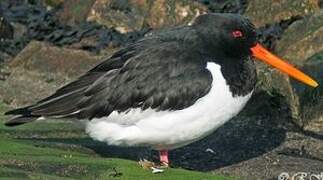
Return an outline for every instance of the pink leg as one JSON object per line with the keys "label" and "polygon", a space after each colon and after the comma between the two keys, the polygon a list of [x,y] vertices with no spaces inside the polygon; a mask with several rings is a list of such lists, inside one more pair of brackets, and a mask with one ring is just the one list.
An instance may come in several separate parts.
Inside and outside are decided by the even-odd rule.
{"label": "pink leg", "polygon": [[160,152],[159,150],[160,161],[161,163],[167,166],[168,166],[169,162],[168,155],[168,150],[161,150]]}

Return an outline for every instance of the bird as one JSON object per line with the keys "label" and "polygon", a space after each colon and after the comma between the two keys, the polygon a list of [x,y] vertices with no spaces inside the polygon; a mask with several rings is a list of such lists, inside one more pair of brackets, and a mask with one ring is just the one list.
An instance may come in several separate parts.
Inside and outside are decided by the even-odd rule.
{"label": "bird", "polygon": [[208,13],[196,17],[194,21],[189,24],[174,26],[152,31],[137,41],[129,44],[119,50],[77,79],[60,88],[50,96],[28,106],[8,111],[4,114],[12,116],[4,125],[9,126],[15,126],[46,118],[53,120],[58,119],[72,119],[85,120],[86,131],[93,139],[104,142],[110,145],[130,147],[143,146],[159,151],[160,164],[167,167],[170,163],[168,156],[168,151],[193,143],[209,135],[239,113],[244,107],[253,94],[257,80],[255,59],[262,61],[276,68],[294,78],[312,87],[317,87],[318,83],[310,77],[270,52],[259,42],[256,28],[248,18],[241,15],[226,13]]}

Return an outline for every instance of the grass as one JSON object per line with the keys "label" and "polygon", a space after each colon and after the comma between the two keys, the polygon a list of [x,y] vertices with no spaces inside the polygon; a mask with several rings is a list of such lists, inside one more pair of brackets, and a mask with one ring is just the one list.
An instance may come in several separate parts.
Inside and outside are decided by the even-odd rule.
{"label": "grass", "polygon": [[[144,179],[175,179],[179,180],[192,179],[196,180],[203,179],[234,179],[225,177],[213,175],[212,174],[186,170],[178,168],[171,168],[160,174],[152,174],[149,170],[145,170],[138,166],[136,161],[118,158],[111,158],[103,157],[84,145],[91,145],[91,142],[83,131],[82,126],[76,123],[59,121],[50,121],[37,122],[13,128],[8,128],[3,125],[4,119],[3,112],[9,108],[0,103],[0,179],[79,179]],[[59,139],[65,143],[53,141],[53,139]],[[72,142],[71,139],[77,139]]]}

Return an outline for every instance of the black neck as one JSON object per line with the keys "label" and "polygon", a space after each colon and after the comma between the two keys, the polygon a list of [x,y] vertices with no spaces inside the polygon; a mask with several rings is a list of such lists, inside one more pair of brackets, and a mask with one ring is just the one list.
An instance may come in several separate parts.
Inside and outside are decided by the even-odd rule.
{"label": "black neck", "polygon": [[248,94],[254,89],[257,79],[256,73],[256,69],[253,60],[249,57],[245,59],[234,60],[232,59],[219,60],[215,62],[221,65],[221,71],[228,84],[233,95],[234,96],[243,96]]}

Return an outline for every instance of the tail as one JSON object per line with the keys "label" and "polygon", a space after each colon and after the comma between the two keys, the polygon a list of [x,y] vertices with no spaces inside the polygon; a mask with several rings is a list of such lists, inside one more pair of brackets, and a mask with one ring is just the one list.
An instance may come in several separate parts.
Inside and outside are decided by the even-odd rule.
{"label": "tail", "polygon": [[[79,113],[74,113],[80,110],[78,106],[82,99],[85,102],[84,96],[86,91],[90,86],[104,75],[106,74],[106,67],[98,66],[98,71],[94,69],[82,76],[77,80],[70,83],[58,89],[55,93],[50,96],[46,98],[41,100],[34,104],[26,107],[16,109],[6,112],[5,115],[10,115],[14,116],[4,124],[7,126],[15,126],[31,122],[36,120],[41,117],[62,118],[78,118]],[[87,111],[91,112],[94,111],[90,108],[83,112],[87,112]],[[115,68],[113,64],[113,68],[112,65],[110,70]]]}
{"label": "tail", "polygon": [[38,118],[41,116],[39,116],[31,115],[31,111],[27,108],[29,107],[24,107],[26,108],[21,108],[12,110],[5,113],[4,115],[15,115],[10,120],[5,123],[5,125],[10,127],[15,126],[21,125],[27,123],[34,121]]}

